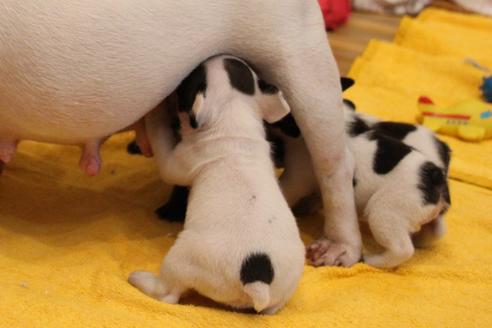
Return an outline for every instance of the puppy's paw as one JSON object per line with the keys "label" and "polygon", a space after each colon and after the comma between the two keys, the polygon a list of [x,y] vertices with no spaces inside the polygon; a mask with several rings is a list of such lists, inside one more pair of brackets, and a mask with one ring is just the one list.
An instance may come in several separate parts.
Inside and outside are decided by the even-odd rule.
{"label": "puppy's paw", "polygon": [[174,304],[178,303],[181,293],[176,290],[177,289],[168,288],[159,277],[152,273],[143,271],[136,271],[129,275],[128,282],[135,287],[145,294],[165,303]]}
{"label": "puppy's paw", "polygon": [[335,243],[325,238],[316,241],[307,248],[307,258],[311,265],[318,267],[321,266],[338,266],[349,267],[360,261],[361,255],[360,247],[356,247],[345,244]]}

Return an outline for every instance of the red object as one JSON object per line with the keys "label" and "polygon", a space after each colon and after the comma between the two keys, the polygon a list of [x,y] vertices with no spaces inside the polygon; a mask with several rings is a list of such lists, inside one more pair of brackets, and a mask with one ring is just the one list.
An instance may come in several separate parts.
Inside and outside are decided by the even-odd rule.
{"label": "red object", "polygon": [[348,19],[351,13],[351,9],[350,0],[318,0],[322,11],[325,22],[326,29],[332,30],[344,24]]}
{"label": "red object", "polygon": [[423,96],[422,95],[419,99],[419,103],[424,104],[434,104],[432,100],[430,98]]}
{"label": "red object", "polygon": [[422,115],[425,116],[435,117],[442,118],[453,119],[470,120],[471,118],[472,117],[468,115],[452,114],[448,114],[442,113],[444,114],[439,113],[427,112],[423,112]]}

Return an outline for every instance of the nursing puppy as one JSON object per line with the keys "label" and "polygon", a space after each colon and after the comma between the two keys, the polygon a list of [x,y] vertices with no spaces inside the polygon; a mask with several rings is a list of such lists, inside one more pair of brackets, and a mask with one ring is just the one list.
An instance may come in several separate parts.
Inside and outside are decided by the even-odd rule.
{"label": "nursing puppy", "polygon": [[[450,158],[450,151],[447,145],[437,139],[432,132],[421,126],[392,122],[380,122],[376,118],[355,112],[352,102],[346,101],[344,110],[346,130],[349,148],[355,159],[354,187],[355,201],[359,219],[367,223],[376,241],[386,249],[383,253],[364,255],[364,262],[377,267],[388,268],[394,267],[409,259],[414,254],[414,246],[427,246],[443,236],[445,229],[444,215],[451,204],[447,181],[447,176]],[[311,166],[309,155],[293,119],[289,116],[276,124],[284,139],[286,174],[281,177],[281,186],[288,203],[292,206],[296,205],[304,198],[317,193],[316,181]],[[321,264],[318,252],[324,253],[322,242],[308,249],[308,256],[315,266]]]}
{"label": "nursing puppy", "polygon": [[[344,99],[345,106],[344,110],[346,134],[356,165],[354,177],[355,200],[360,220],[368,223],[377,242],[388,250],[382,254],[365,256],[366,263],[380,267],[393,267],[405,261],[413,255],[414,247],[425,247],[431,245],[443,236],[446,230],[444,216],[450,204],[447,176],[450,159],[450,148],[437,138],[433,132],[422,126],[396,122],[383,122],[371,116],[355,112],[355,104]],[[268,126],[268,136],[274,146],[275,156],[285,170],[280,179],[282,190],[289,204],[301,212],[311,212],[320,208],[321,204],[309,153],[303,141],[299,128],[291,115],[287,115],[281,120]],[[184,220],[188,198],[188,189],[184,187],[175,187],[168,201],[156,211],[159,217],[167,220],[180,222]],[[308,249],[308,257],[314,265],[321,265],[325,261],[333,261],[337,264],[343,264],[334,259],[325,259],[325,241],[321,241]],[[349,88],[354,82],[343,77],[342,82],[344,89]]]}
{"label": "nursing puppy", "polygon": [[146,272],[135,272],[130,275],[129,282],[148,295],[167,303],[177,303],[182,293],[191,288],[218,302],[237,308],[254,308],[257,312],[273,314],[285,305],[297,287],[304,265],[304,248],[293,216],[279,188],[270,154],[270,145],[265,139],[263,120],[274,122],[290,111],[278,90],[259,79],[244,62],[229,56],[211,58],[192,72],[177,89],[181,141],[173,148],[172,118],[169,109],[152,111],[146,118],[149,137],[164,181],[182,185],[192,185],[184,229],[164,259],[159,276]]}

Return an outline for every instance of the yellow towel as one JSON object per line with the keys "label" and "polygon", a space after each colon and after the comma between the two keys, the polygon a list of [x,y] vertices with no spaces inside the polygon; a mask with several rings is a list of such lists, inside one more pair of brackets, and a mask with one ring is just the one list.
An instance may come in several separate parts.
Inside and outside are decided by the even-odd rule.
{"label": "yellow towel", "polygon": [[[485,65],[492,66],[492,20],[481,16],[458,14],[435,9],[425,10],[417,19],[404,18],[396,35],[394,44],[372,41],[362,56],[358,58],[348,74],[356,80],[356,86],[348,91],[346,97],[353,99],[360,109],[376,116],[386,119],[414,122],[417,111],[417,99],[421,96],[429,96],[439,106],[446,107],[460,101],[480,97],[480,87],[484,73],[470,65],[464,63],[465,58],[472,58]],[[451,167],[451,177],[492,189],[492,140],[475,143],[464,142],[452,137],[441,137],[453,148],[453,159]]]}
{"label": "yellow towel", "polygon": [[[491,215],[492,191],[458,182],[451,183],[454,206],[448,217],[449,233],[442,242],[432,249],[418,251],[412,260],[393,271],[379,270],[360,264],[351,269],[306,267],[299,289],[284,310],[274,317],[234,313],[215,306],[210,302],[194,295],[184,298],[185,305],[169,305],[158,302],[142,294],[125,281],[129,273],[137,269],[149,269],[157,272],[163,256],[173,243],[182,226],[158,221],[151,212],[166,199],[168,190],[160,181],[153,161],[127,155],[124,147],[132,136],[125,134],[113,137],[103,148],[104,167],[101,175],[94,178],[85,177],[77,168],[78,150],[72,147],[52,146],[28,142],[21,144],[19,152],[0,178],[0,327],[249,327],[253,325],[273,327],[489,327],[492,323],[492,219]],[[322,224],[320,216],[300,219],[303,238],[307,242],[318,236]]]}
{"label": "yellow towel", "polygon": [[[127,155],[124,148],[133,136],[125,134],[112,137],[103,148],[104,167],[101,175],[94,178],[85,177],[77,168],[79,152],[77,148],[23,142],[14,160],[5,170],[0,182],[0,327],[208,327],[460,327],[492,327],[492,191],[458,181],[451,181],[453,207],[447,217],[449,232],[445,239],[433,248],[419,251],[409,262],[392,271],[378,270],[360,263],[351,269],[306,267],[300,286],[293,298],[278,315],[268,316],[234,313],[223,309],[196,295],[187,296],[181,305],[162,304],[140,293],[125,281],[129,273],[137,269],[148,269],[157,272],[163,256],[172,245],[182,226],[159,221],[153,217],[153,210],[167,198],[169,189],[161,183],[152,160]],[[353,71],[365,77],[351,93],[360,105],[374,113],[381,111],[390,118],[411,120],[410,110],[415,101],[404,95],[416,93],[416,80],[407,79],[408,87],[389,92],[384,80],[369,80],[370,74],[392,76],[396,88],[402,71],[385,72],[391,66],[374,66],[371,57],[359,60]],[[314,216],[299,220],[304,241],[309,243],[321,233],[322,217]],[[462,158],[462,169],[455,160],[453,171],[468,179],[464,173],[467,165],[481,164],[481,157],[467,162]],[[457,154],[465,154],[465,147],[453,145]],[[463,92],[473,92],[466,87],[459,86]],[[480,184],[479,176],[473,175],[476,183]],[[446,101],[436,93],[436,99]],[[395,64],[393,68],[403,69]]]}
{"label": "yellow towel", "polygon": [[469,27],[461,24],[443,23],[439,21],[429,20],[421,21],[408,18],[403,18],[399,31],[396,36],[395,41],[399,45],[437,56],[455,56],[463,59],[469,57],[474,59],[484,65],[492,66],[492,59],[491,55],[492,49],[492,28],[482,29]]}

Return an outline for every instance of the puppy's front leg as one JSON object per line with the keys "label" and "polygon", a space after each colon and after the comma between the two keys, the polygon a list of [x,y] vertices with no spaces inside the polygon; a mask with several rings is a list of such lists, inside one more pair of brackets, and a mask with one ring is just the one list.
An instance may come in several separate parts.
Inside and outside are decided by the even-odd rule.
{"label": "puppy's front leg", "polygon": [[168,99],[145,117],[145,125],[152,149],[158,165],[161,176],[166,183],[181,185],[191,185],[189,170],[179,160],[179,156],[186,156],[185,151],[181,143],[176,146],[176,142],[172,128],[173,118],[170,111],[174,109],[170,104]]}

